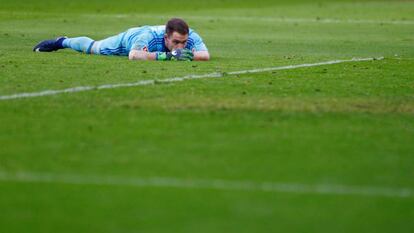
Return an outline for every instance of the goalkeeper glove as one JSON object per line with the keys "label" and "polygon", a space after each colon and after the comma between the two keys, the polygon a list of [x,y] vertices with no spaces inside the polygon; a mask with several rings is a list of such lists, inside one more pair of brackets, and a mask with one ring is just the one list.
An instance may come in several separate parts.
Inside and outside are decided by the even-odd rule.
{"label": "goalkeeper glove", "polygon": [[192,61],[194,57],[194,55],[192,51],[188,49],[176,49],[170,52],[157,52],[156,55],[156,60],[160,60],[164,61],[166,60],[185,61]]}

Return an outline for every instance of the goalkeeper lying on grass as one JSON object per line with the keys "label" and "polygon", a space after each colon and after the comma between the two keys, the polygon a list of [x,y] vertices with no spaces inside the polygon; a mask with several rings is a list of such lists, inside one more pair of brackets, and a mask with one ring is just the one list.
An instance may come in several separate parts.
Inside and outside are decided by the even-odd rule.
{"label": "goalkeeper lying on grass", "polygon": [[70,48],[77,51],[89,54],[109,55],[128,56],[130,60],[159,60],[163,61],[167,60],[190,61],[194,60],[203,61],[209,60],[210,56],[207,48],[198,34],[188,27],[187,23],[181,19],[173,18],[167,22],[166,26],[145,26],[133,28],[119,34],[99,41],[95,41],[87,37],[78,37],[74,38],[60,37],[54,40],[46,40],[41,42],[32,49],[36,52],[50,52],[66,48]]}

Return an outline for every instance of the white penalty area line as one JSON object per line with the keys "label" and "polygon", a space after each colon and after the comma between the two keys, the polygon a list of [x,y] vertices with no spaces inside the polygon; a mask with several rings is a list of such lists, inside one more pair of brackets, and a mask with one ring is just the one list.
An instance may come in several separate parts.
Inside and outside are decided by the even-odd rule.
{"label": "white penalty area line", "polygon": [[152,85],[160,83],[164,83],[181,82],[186,80],[208,78],[218,78],[237,75],[258,73],[281,70],[298,69],[296,68],[311,67],[336,64],[342,63],[381,60],[385,57],[380,57],[378,58],[354,58],[346,60],[336,60],[314,63],[303,64],[273,67],[256,69],[236,71],[220,73],[213,73],[198,75],[189,75],[181,77],[177,77],[162,79],[143,80],[136,82],[130,83],[108,84],[101,85],[95,86],[81,86],[58,90],[46,90],[37,92],[19,93],[10,95],[6,95],[0,96],[0,100],[7,100],[39,97],[44,96],[48,96],[66,93],[72,93],[89,91],[94,90],[111,89],[129,87]]}
{"label": "white penalty area line", "polygon": [[244,181],[215,179],[201,179],[191,178],[191,179],[172,177],[131,177],[109,176],[86,175],[68,174],[36,173],[30,172],[8,173],[0,171],[0,181],[9,182],[36,183],[68,184],[73,185],[89,185],[112,186],[146,187],[155,188],[199,189],[226,191],[241,191],[262,192],[303,194],[324,195],[344,195],[397,198],[414,198],[414,190],[410,188],[401,188],[362,186],[339,185],[333,184],[313,184],[287,183],[265,182]]}

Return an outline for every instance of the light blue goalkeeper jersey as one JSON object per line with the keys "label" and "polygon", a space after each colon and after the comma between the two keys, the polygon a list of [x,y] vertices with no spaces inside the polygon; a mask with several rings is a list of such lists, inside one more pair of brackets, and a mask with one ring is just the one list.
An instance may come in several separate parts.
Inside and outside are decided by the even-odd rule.
{"label": "light blue goalkeeper jersey", "polygon": [[[132,49],[144,50],[150,52],[165,52],[169,50],[165,46],[164,36],[165,32],[165,25],[161,25],[159,26],[145,26],[133,28],[119,34],[100,41],[95,41],[96,45],[93,46],[93,53],[97,54],[108,55],[116,55],[127,56]],[[203,42],[201,37],[194,31],[191,28],[189,31],[189,36],[186,47],[188,49],[198,51],[208,51],[207,47]]]}

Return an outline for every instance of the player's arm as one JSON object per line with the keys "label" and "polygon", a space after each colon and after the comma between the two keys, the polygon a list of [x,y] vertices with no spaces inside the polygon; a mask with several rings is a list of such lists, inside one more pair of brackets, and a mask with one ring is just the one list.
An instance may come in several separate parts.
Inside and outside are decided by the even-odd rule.
{"label": "player's arm", "polygon": [[129,60],[156,60],[156,53],[154,53],[148,52],[144,50],[132,49],[129,53]]}
{"label": "player's arm", "polygon": [[152,35],[152,33],[145,32],[134,38],[132,44],[131,49],[128,55],[130,61],[131,60],[156,60],[156,53],[150,52],[149,51],[149,42],[154,39]]}
{"label": "player's arm", "polygon": [[202,39],[196,32],[192,32],[191,34],[191,38],[194,42],[194,46],[193,44],[192,49],[194,56],[194,60],[197,61],[209,61],[210,59],[210,55],[208,51],[207,47],[204,43]]}
{"label": "player's arm", "polygon": [[197,61],[206,61],[210,60],[210,56],[208,51],[195,51],[193,52],[194,56],[194,60]]}

